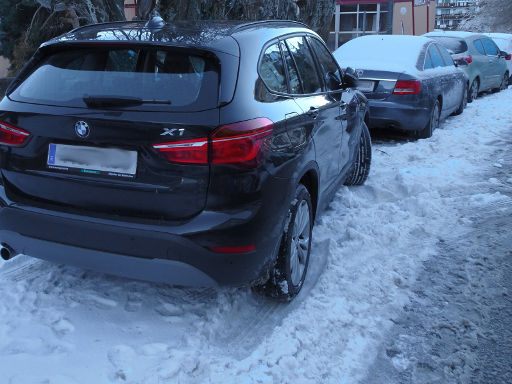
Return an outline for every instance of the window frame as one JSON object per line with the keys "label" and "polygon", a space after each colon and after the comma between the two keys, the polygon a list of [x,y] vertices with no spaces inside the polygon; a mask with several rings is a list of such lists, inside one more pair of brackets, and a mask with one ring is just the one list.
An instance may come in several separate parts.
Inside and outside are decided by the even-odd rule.
{"label": "window frame", "polygon": [[[294,32],[276,37],[268,41],[262,46],[257,63],[257,72],[258,76],[270,94],[287,98],[308,97],[335,93],[344,92],[343,88],[338,91],[328,91],[325,85],[325,81],[322,77],[318,61],[316,54],[309,44],[308,37],[315,38],[325,46],[325,44],[313,34],[304,32]],[[291,93],[290,81],[287,64],[282,49],[281,42],[287,48],[295,66],[302,89],[304,90],[302,80],[294,58],[290,51],[286,40],[295,37],[303,37],[313,59],[317,75],[319,77],[322,88],[322,92],[312,93],[303,93],[299,94]],[[272,45],[278,43],[281,54],[281,59],[285,69],[288,93],[283,93],[271,90],[267,85],[261,76],[260,69],[261,62],[265,51]],[[343,73],[335,58],[334,60],[341,74]]]}
{"label": "window frame", "polygon": [[[261,51],[257,66],[257,72],[260,79],[269,92],[275,95],[290,95],[290,87],[288,71],[282,50],[281,45],[278,39],[275,39],[270,42],[264,45]],[[288,92],[284,93],[270,89],[270,88],[263,78],[260,70],[264,56],[265,52],[274,45],[278,47],[280,54],[280,58],[282,66],[283,66],[286,84],[287,91]]]}

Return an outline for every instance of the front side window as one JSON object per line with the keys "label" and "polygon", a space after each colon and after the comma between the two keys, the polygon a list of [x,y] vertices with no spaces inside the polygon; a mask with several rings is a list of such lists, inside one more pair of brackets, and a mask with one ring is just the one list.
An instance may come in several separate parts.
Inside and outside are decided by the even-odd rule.
{"label": "front side window", "polygon": [[482,40],[484,47],[485,51],[487,56],[497,56],[498,54],[498,50],[495,44],[492,40],[488,39],[484,39]]}
{"label": "front side window", "polygon": [[[328,91],[336,91],[341,87],[337,86],[331,87],[330,85],[335,83],[340,84],[341,82],[341,75],[338,67],[334,59],[328,50],[320,41],[315,38],[307,38],[310,43],[311,47],[315,53],[319,63],[321,69],[321,73],[324,78]],[[331,81],[331,79],[335,79],[335,81]]]}
{"label": "front side window", "polygon": [[263,54],[260,64],[259,73],[262,79],[270,90],[283,93],[287,93],[288,92],[285,72],[280,49],[277,43],[267,48]]}
{"label": "front side window", "polygon": [[474,43],[474,45],[477,50],[480,54],[484,55],[486,54],[484,48],[482,41],[483,40],[475,40]]}
{"label": "front side window", "polygon": [[125,99],[136,98],[145,102],[138,105],[125,106],[137,110],[154,109],[163,109],[196,110],[215,108],[217,104],[219,75],[217,62],[212,58],[189,53],[184,50],[149,48],[134,48],[103,47],[99,48],[79,48],[56,52],[44,59],[38,66],[10,96],[13,100],[38,104],[78,107],[87,107],[86,99],[102,98]]}
{"label": "front side window", "polygon": [[304,94],[312,94],[322,92],[322,84],[318,76],[318,74],[312,55],[304,37],[293,37],[286,40],[286,44],[288,47],[296,65],[302,84]]}

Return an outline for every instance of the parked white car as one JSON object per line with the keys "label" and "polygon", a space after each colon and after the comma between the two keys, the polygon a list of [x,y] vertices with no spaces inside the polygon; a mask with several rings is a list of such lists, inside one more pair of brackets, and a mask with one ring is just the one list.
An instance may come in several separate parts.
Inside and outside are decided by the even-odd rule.
{"label": "parked white car", "polygon": [[487,36],[492,38],[494,42],[498,45],[499,49],[508,53],[510,57],[507,57],[507,66],[509,71],[510,77],[509,84],[512,84],[512,34],[498,33],[486,33]]}

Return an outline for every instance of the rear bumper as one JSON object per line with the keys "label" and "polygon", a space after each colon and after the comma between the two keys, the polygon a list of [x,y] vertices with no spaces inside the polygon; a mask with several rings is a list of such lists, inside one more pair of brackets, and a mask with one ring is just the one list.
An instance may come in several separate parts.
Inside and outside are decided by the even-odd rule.
{"label": "rear bumper", "polygon": [[417,131],[423,129],[429,121],[430,115],[429,108],[412,105],[403,104],[389,101],[369,100],[370,114],[370,128],[394,128],[409,131]]}
{"label": "rear bumper", "polygon": [[[260,280],[274,261],[282,226],[277,217],[284,217],[278,208],[271,204],[255,208],[253,212],[245,211],[227,213],[213,212],[204,212],[189,222],[172,225],[152,225],[109,220],[76,215],[9,203],[2,198],[4,205],[0,210],[0,242],[7,244],[18,254],[24,254],[57,263],[77,266],[123,277],[183,286],[248,285]],[[210,245],[231,246],[253,244],[257,247],[254,251],[236,254],[215,253],[209,249]]]}

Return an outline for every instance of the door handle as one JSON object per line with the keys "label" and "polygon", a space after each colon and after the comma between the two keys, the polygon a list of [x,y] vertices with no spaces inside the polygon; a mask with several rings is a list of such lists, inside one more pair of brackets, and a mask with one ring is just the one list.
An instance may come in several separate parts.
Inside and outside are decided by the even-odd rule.
{"label": "door handle", "polygon": [[319,113],[319,112],[318,108],[312,107],[310,107],[309,111],[305,113],[308,115],[308,116],[314,118],[312,119],[316,119]]}

